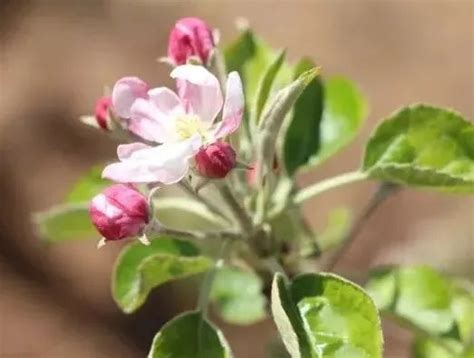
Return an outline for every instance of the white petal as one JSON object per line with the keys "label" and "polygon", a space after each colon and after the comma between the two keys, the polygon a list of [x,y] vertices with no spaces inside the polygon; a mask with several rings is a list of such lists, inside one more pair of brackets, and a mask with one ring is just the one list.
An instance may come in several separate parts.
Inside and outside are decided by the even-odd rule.
{"label": "white petal", "polygon": [[130,118],[130,111],[132,106],[136,99],[141,98],[147,98],[148,85],[143,81],[137,77],[124,77],[117,81],[113,88],[112,93],[112,102],[114,110],[117,115],[122,118]]}
{"label": "white petal", "polygon": [[153,148],[145,144],[136,142],[138,143],[125,144],[117,146],[117,154],[120,161],[124,161],[132,157],[135,152],[145,149],[148,149]]}
{"label": "white petal", "polygon": [[196,154],[201,145],[201,139],[198,134],[186,140],[179,142],[167,143],[151,148],[139,149],[131,152],[127,152],[128,147],[122,151],[127,154],[122,162],[111,164],[104,169],[102,176],[109,179],[120,182],[137,183],[160,182],[164,184],[172,184],[181,180],[187,173],[189,169],[189,159]]}
{"label": "white petal", "polygon": [[178,93],[187,113],[194,114],[198,116],[209,127],[213,122],[222,107],[223,101],[220,85],[218,79],[210,72],[202,66],[192,65],[183,65],[175,68],[171,73],[171,77],[177,80]]}
{"label": "white petal", "polygon": [[223,118],[216,128],[213,135],[216,139],[227,136],[237,130],[240,126],[242,119],[245,101],[242,84],[239,74],[234,71],[228,75],[226,87],[226,97],[223,110]]}

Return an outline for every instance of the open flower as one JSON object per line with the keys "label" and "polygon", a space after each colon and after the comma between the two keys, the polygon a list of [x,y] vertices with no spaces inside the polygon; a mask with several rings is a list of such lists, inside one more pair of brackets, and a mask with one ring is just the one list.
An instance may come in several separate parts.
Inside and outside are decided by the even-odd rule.
{"label": "open flower", "polygon": [[[120,162],[109,165],[103,170],[103,177],[119,182],[137,183],[158,182],[165,184],[172,184],[180,181],[188,172],[191,160],[202,147],[215,142],[238,129],[242,119],[244,100],[241,80],[237,72],[229,73],[226,85],[226,97],[224,102],[219,82],[216,77],[203,67],[194,65],[183,65],[175,68],[170,74],[177,82],[178,94],[165,87],[149,89],[145,83],[137,78],[129,77],[119,80],[113,88],[112,99],[115,111],[120,117],[129,119],[129,130],[146,140],[162,144],[154,147],[143,143],[136,143],[120,145],[117,151]],[[222,109],[222,120],[215,124],[214,120]]]}

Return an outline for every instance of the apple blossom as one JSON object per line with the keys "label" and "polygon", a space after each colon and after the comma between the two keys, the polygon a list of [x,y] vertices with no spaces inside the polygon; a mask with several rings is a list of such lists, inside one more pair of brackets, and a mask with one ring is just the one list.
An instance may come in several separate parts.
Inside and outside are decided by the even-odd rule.
{"label": "apple blossom", "polygon": [[203,64],[207,64],[211,53],[215,46],[212,30],[210,28],[203,20],[195,17],[189,17],[178,20],[170,33],[168,45],[168,58],[173,65],[182,65],[188,62],[191,57],[198,59]]}
{"label": "apple blossom", "polygon": [[[228,75],[226,87],[226,97],[224,102],[218,79],[204,67],[193,65],[183,65],[175,68],[171,73],[171,77],[177,80],[177,94],[168,88],[160,87],[147,90],[148,86],[138,78],[128,77],[119,80],[114,87],[112,95],[113,106],[118,116],[129,119],[128,130],[150,142],[162,143],[155,147],[144,143],[135,143],[119,145],[117,151],[120,162],[109,165],[103,170],[103,177],[119,182],[132,183],[148,183],[159,182],[165,184],[172,184],[178,182],[188,173],[191,159],[204,147],[221,139],[238,129],[242,119],[244,100],[241,80],[237,72],[232,72]],[[222,120],[217,123],[213,122],[222,109]]]}
{"label": "apple blossom", "polygon": [[233,148],[228,143],[219,141],[204,147],[196,154],[195,159],[197,172],[201,175],[208,178],[223,178],[236,166],[236,154]]}
{"label": "apple blossom", "polygon": [[133,186],[124,184],[116,184],[107,188],[102,192],[94,197],[90,204],[89,211],[92,222],[103,237],[103,241],[99,242],[99,247],[106,241],[114,241],[136,236],[140,236],[149,221],[149,211],[147,199],[137,190]]}

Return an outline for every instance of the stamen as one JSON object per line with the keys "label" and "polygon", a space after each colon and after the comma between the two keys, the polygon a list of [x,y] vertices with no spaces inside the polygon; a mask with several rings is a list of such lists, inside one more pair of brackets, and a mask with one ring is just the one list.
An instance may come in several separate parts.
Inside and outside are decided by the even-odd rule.
{"label": "stamen", "polygon": [[187,139],[191,137],[195,134],[198,134],[204,137],[206,132],[203,124],[199,117],[194,115],[184,115],[176,120],[175,124],[176,132],[181,139]]}

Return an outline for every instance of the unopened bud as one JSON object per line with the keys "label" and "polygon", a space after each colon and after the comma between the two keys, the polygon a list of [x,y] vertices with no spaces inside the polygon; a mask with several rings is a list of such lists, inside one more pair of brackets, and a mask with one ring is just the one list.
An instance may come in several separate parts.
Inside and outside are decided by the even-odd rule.
{"label": "unopened bud", "polygon": [[212,30],[210,28],[205,22],[198,18],[195,17],[181,18],[175,25],[170,33],[168,47],[168,56],[171,62],[175,65],[182,65],[187,63],[189,59],[198,59],[203,65],[207,64],[210,55],[215,46]]}
{"label": "unopened bud", "polygon": [[196,166],[197,172],[204,177],[215,179],[220,178],[224,178],[236,165],[236,154],[233,148],[227,142],[216,142],[202,148],[195,156]]}
{"label": "unopened bud", "polygon": [[105,130],[110,130],[110,112],[109,112],[112,105],[112,101],[110,96],[103,96],[97,100],[95,107],[95,111],[94,113],[97,124],[99,127]]}
{"label": "unopened bud", "polygon": [[141,235],[149,220],[149,211],[147,199],[137,190],[133,186],[125,184],[115,184],[105,189],[104,191],[93,198],[90,205],[89,211],[92,222],[106,241],[112,241]]}

